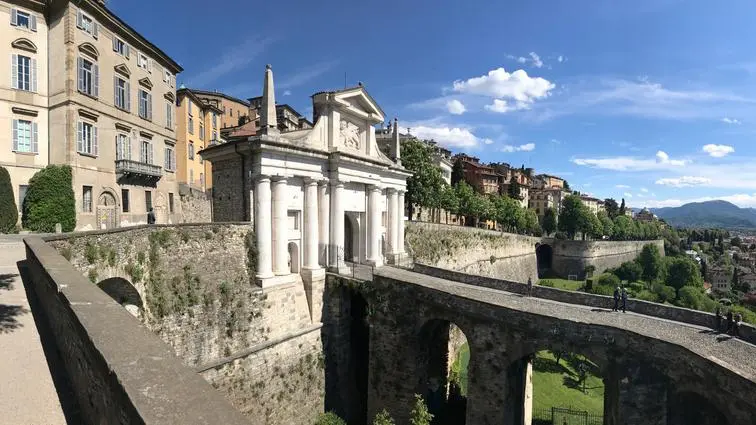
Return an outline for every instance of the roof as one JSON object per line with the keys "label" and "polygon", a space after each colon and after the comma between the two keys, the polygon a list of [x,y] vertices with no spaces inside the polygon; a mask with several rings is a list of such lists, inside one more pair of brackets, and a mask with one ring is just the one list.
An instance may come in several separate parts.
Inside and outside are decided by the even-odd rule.
{"label": "roof", "polygon": [[196,94],[202,96],[214,96],[221,97],[234,102],[240,103],[248,107],[250,106],[248,102],[244,100],[231,96],[221,92],[215,91],[211,91],[195,89],[190,89]]}
{"label": "roof", "polygon": [[345,88],[340,90],[326,91],[320,91],[315,93],[310,96],[314,97],[321,94],[334,94],[347,92],[355,90],[361,90],[367,97],[376,107],[381,113],[385,118],[386,114],[385,113],[376,100],[372,97],[361,83],[356,86]]}
{"label": "roof", "polygon": [[215,111],[219,113],[223,113],[220,109],[213,105],[206,102],[199,98],[193,90],[185,88],[179,88],[176,92],[177,99],[182,96],[188,96],[192,98],[198,106],[204,109],[210,109]]}

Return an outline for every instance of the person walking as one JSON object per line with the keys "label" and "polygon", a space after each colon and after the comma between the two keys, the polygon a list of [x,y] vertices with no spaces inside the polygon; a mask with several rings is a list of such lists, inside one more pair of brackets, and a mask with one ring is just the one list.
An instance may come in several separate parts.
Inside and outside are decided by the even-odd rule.
{"label": "person walking", "polygon": [[739,331],[742,320],[742,317],[740,313],[739,313],[734,316],[733,330],[733,334],[735,337],[739,337]]}
{"label": "person walking", "polygon": [[528,278],[527,287],[527,295],[528,297],[532,296],[532,290],[533,286],[532,279],[531,277]]}
{"label": "person walking", "polygon": [[626,313],[626,307],[627,299],[628,295],[626,290],[623,286],[621,292],[621,301],[622,309],[623,313]]}
{"label": "person walking", "polygon": [[614,302],[613,311],[617,312],[619,308],[620,296],[621,292],[619,286],[615,288],[613,295]]}
{"label": "person walking", "polygon": [[729,334],[731,331],[733,327],[733,314],[731,310],[730,309],[727,313],[726,318],[726,324],[727,324],[725,332]]}
{"label": "person walking", "polygon": [[715,311],[716,327],[716,331],[719,332],[721,331],[722,321],[723,317],[722,316],[720,307],[717,307]]}
{"label": "person walking", "polygon": [[147,224],[155,224],[156,222],[156,217],[154,212],[152,208],[149,208],[149,210],[147,216]]}

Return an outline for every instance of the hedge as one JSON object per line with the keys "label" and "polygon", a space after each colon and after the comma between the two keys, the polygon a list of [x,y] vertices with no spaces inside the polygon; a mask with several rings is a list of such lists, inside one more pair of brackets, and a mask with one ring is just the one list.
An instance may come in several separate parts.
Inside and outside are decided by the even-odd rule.
{"label": "hedge", "polygon": [[72,184],[72,170],[70,166],[64,165],[50,165],[35,174],[30,180],[28,190],[23,205],[22,223],[24,228],[37,232],[54,232],[56,223],[60,223],[64,232],[69,232],[74,230],[76,223],[75,199]]}
{"label": "hedge", "polygon": [[4,167],[0,167],[0,233],[17,233],[17,228],[18,214],[9,173]]}

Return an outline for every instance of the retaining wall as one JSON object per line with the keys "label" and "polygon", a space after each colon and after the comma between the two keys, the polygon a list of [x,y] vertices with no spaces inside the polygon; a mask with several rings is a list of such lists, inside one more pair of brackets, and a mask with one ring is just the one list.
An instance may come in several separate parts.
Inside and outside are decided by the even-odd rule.
{"label": "retaining wall", "polygon": [[542,243],[549,244],[553,250],[552,265],[551,270],[557,275],[565,278],[571,275],[575,275],[582,279],[585,275],[585,268],[590,265],[596,267],[596,273],[600,273],[607,269],[617,267],[623,263],[636,259],[645,245],[652,244],[658,247],[664,257],[664,240],[644,241],[592,241],[560,240],[548,238],[543,238]]}

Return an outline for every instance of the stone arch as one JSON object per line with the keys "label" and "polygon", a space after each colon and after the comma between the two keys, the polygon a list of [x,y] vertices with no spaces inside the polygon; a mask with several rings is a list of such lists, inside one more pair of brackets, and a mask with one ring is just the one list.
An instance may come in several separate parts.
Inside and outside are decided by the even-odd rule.
{"label": "stone arch", "polygon": [[97,60],[99,56],[99,52],[97,48],[92,44],[88,42],[84,42],[78,46],[79,51],[91,57],[96,60]]}
{"label": "stone arch", "polygon": [[354,216],[354,215],[347,212],[344,218],[344,261],[349,262],[359,262],[359,250],[360,228],[359,223]]}
{"label": "stone arch", "polygon": [[540,278],[545,277],[551,271],[553,262],[553,248],[550,244],[540,243],[536,245],[536,253],[537,263],[538,277]]}
{"label": "stone arch", "polygon": [[722,411],[708,398],[696,392],[688,391],[679,391],[668,394],[668,425],[729,425],[732,423],[727,419],[727,415]]}
{"label": "stone arch", "polygon": [[128,311],[136,316],[144,307],[142,298],[137,289],[126,279],[119,277],[113,277],[101,281],[96,285],[114,300],[126,308]]}
{"label": "stone arch", "polygon": [[300,272],[300,264],[299,247],[296,242],[288,242],[288,251],[290,272],[297,274]]}
{"label": "stone arch", "polygon": [[18,49],[28,51],[33,53],[37,53],[37,48],[35,44],[30,40],[26,38],[20,38],[11,42],[11,46]]}
{"label": "stone arch", "polygon": [[118,227],[119,222],[118,219],[118,206],[119,204],[117,196],[113,190],[108,188],[105,188],[98,197],[96,206],[97,218],[97,225],[99,229],[110,229]]}

